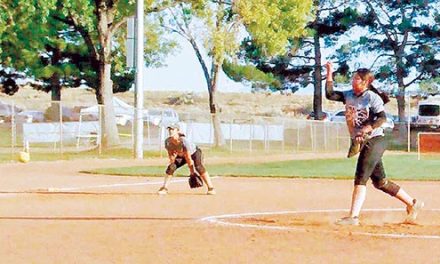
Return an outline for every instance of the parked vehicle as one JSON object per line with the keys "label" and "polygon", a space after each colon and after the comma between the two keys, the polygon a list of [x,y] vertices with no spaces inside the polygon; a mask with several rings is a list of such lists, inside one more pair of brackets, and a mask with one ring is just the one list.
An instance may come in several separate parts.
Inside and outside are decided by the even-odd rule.
{"label": "parked vehicle", "polygon": [[[323,115],[323,117],[319,120],[322,121],[330,121],[330,120],[332,116],[330,112],[322,111]],[[315,114],[313,111],[309,113],[306,118],[309,120],[315,120]]]}
{"label": "parked vehicle", "polygon": [[440,98],[436,97],[435,97],[419,102],[418,107],[418,112],[414,125],[417,127],[421,127],[436,128],[434,129],[440,128]]}
{"label": "parked vehicle", "polygon": [[345,110],[338,110],[340,111],[336,111],[332,116],[330,120],[330,121],[335,122],[344,122],[345,124],[346,120],[345,115]]}
{"label": "parked vehicle", "polygon": [[[345,111],[346,110],[340,110],[336,112],[335,112],[331,119],[332,122],[346,122]],[[393,130],[395,125],[393,120],[393,116],[390,114],[386,114],[386,122],[381,126],[386,130]]]}

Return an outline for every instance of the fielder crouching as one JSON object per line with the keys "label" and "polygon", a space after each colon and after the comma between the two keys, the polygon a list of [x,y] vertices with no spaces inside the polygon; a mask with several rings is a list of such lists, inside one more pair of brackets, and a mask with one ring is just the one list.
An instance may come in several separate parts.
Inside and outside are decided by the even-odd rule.
{"label": "fielder crouching", "polygon": [[169,164],[166,170],[166,174],[163,185],[158,191],[158,194],[164,195],[168,193],[168,185],[175,171],[187,163],[191,175],[194,175],[196,171],[201,177],[208,188],[207,193],[209,195],[217,194],[214,188],[208,172],[206,170],[203,164],[203,155],[201,150],[193,143],[187,139],[183,133],[180,133],[180,128],[178,124],[174,123],[167,126],[169,137],[165,141],[165,147],[168,153],[169,160]]}

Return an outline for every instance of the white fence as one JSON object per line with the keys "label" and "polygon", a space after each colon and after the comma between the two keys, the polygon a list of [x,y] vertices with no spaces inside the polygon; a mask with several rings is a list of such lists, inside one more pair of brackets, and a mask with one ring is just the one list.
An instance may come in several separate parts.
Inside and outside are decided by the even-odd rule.
{"label": "white fence", "polygon": [[[223,115],[219,115],[224,146],[231,152],[256,151],[271,151],[292,152],[309,151],[316,152],[345,151],[349,143],[348,133],[344,123],[313,121],[276,117],[247,116],[243,118],[235,118]],[[80,108],[68,109],[60,104],[51,103],[51,111],[44,112],[44,117],[25,115],[12,111],[7,118],[0,122],[0,153],[15,152],[20,151],[25,145],[29,145],[31,152],[43,151],[48,152],[79,152],[94,149],[100,154],[101,138],[102,111],[98,111],[92,115],[83,114],[80,109],[91,109],[86,106]],[[211,147],[214,143],[214,132],[211,115],[207,114],[190,115],[186,113],[179,113],[181,128],[188,138],[202,147]],[[160,121],[144,117],[144,150],[164,151],[163,143],[167,135],[165,120]],[[120,122],[120,114],[116,119],[120,140],[120,147],[133,149],[133,130],[132,123],[127,116],[122,116],[126,122]],[[97,108],[102,110],[102,105]]]}

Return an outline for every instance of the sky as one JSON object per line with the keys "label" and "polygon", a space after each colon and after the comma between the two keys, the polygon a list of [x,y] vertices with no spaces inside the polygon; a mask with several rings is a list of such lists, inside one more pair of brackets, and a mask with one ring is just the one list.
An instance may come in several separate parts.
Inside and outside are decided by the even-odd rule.
{"label": "sky", "polygon": [[[202,68],[196,57],[195,53],[190,44],[185,41],[179,41],[179,45],[181,46],[181,50],[176,52],[174,55],[168,57],[166,61],[167,66],[154,69],[146,69],[144,77],[144,86],[146,91],[183,91],[199,93],[200,92],[207,92],[207,87]],[[220,92],[250,92],[251,88],[240,83],[230,80],[222,71],[219,77],[218,90]]]}
{"label": "sky", "polygon": [[[144,86],[146,91],[180,91],[200,93],[207,92],[207,87],[202,68],[196,57],[194,50],[188,42],[178,38],[177,40],[181,48],[175,54],[168,57],[165,61],[166,66],[159,68],[146,68],[144,72]],[[226,76],[222,70],[219,77],[218,92],[242,92],[247,93],[251,92],[251,88],[241,83],[233,81]],[[309,95],[313,94],[313,87],[311,86],[298,90],[295,94],[303,95],[305,94]],[[322,49],[322,57],[324,61],[329,54],[330,50]]]}

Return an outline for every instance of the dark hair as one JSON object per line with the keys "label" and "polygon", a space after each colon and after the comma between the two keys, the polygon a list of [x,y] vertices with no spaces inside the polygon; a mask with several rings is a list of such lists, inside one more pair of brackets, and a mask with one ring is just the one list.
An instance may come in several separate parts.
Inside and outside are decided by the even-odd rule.
{"label": "dark hair", "polygon": [[[380,96],[384,103],[385,104],[389,102],[390,101],[389,97],[387,93],[379,90],[376,88],[370,83],[368,87],[368,89],[377,94]],[[357,69],[355,73],[356,73],[364,80],[367,78],[372,78],[372,80],[374,80],[374,76],[370,70],[366,68],[361,68]]]}
{"label": "dark hair", "polygon": [[386,92],[380,91],[372,85],[370,84],[368,88],[368,89],[377,94],[380,96],[384,103],[385,104],[389,102],[390,100],[388,94]]}

